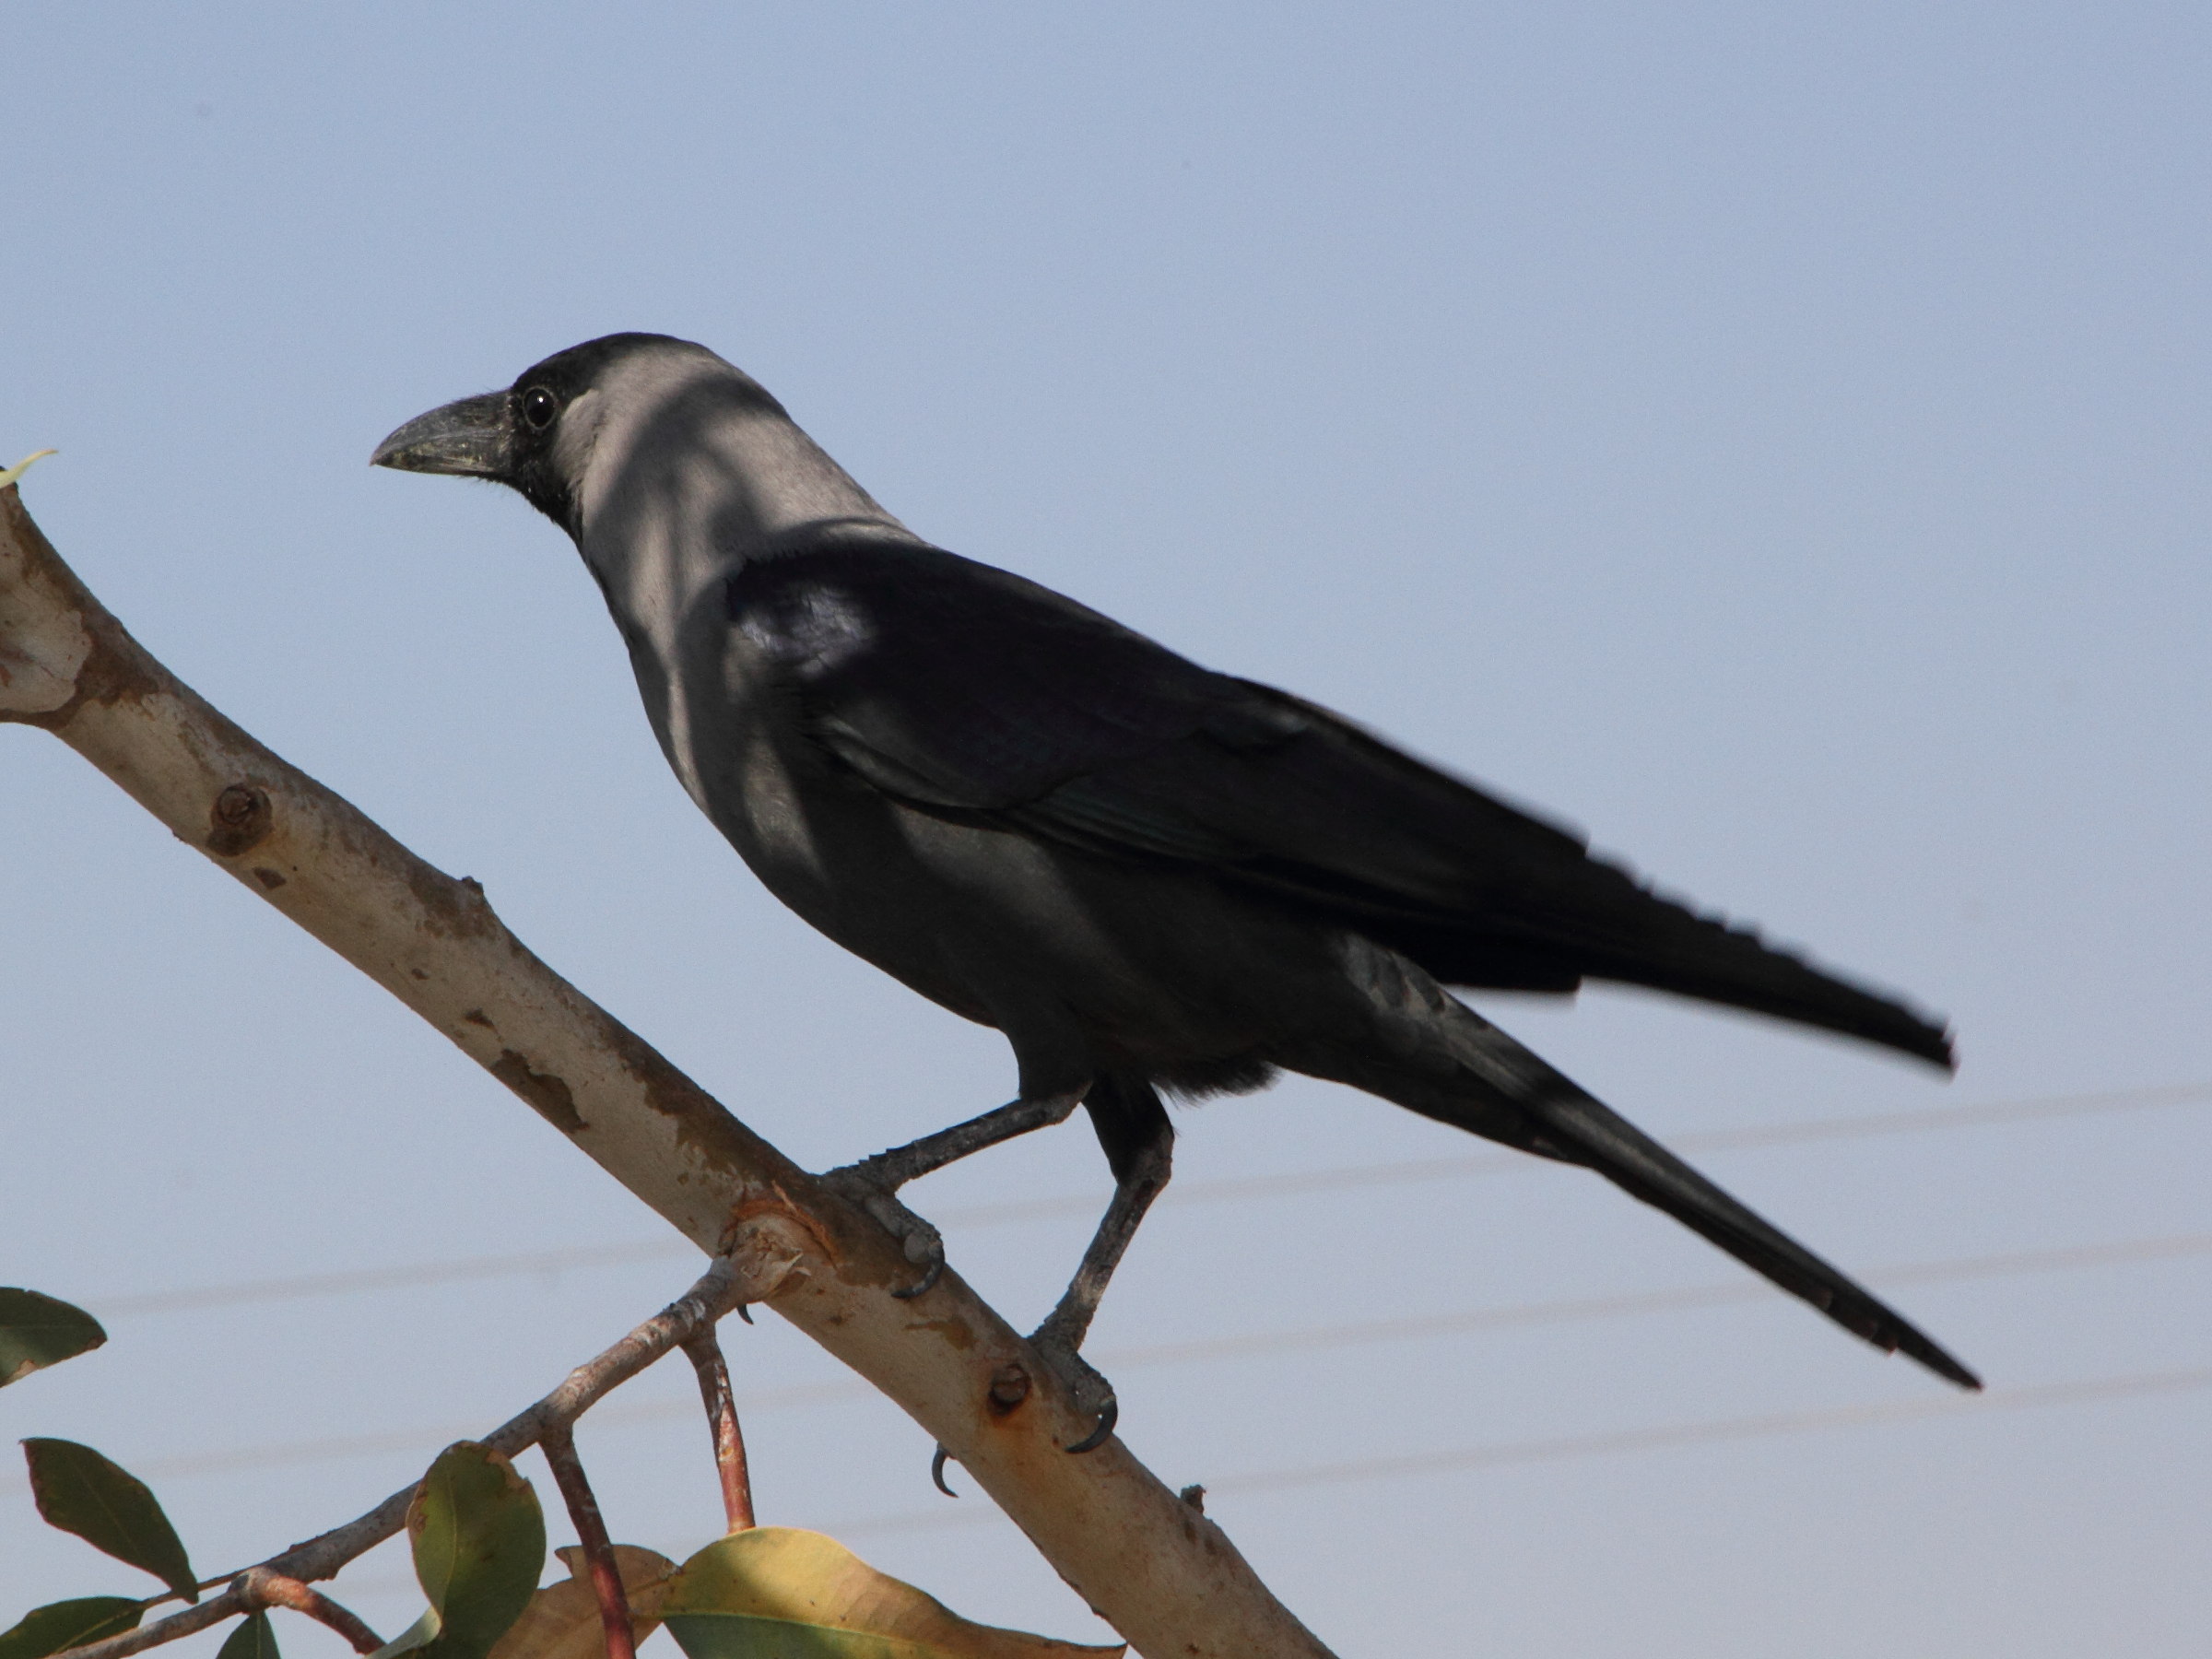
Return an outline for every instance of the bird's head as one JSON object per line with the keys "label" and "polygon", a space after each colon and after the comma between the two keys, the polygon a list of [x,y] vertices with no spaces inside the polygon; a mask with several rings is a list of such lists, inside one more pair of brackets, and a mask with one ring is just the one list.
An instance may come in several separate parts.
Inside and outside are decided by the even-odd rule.
{"label": "bird's head", "polygon": [[528,369],[505,389],[445,404],[406,423],[384,439],[371,457],[373,465],[402,470],[483,478],[508,485],[580,540],[590,510],[617,488],[636,458],[686,453],[732,417],[790,427],[782,406],[753,380],[702,346],[664,335],[626,332],[602,337],[557,353]]}

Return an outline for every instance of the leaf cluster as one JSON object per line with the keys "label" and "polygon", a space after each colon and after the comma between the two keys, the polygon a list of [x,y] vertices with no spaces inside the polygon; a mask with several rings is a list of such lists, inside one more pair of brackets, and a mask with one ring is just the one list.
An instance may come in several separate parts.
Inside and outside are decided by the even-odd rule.
{"label": "leaf cluster", "polygon": [[[799,1529],[751,1526],[707,1546],[681,1565],[635,1545],[611,1547],[636,1644],[665,1622],[688,1659],[1113,1659],[1124,1648],[1083,1646],[969,1622],[915,1587],[878,1572],[833,1538]],[[570,1576],[539,1588],[547,1554],[546,1522],[535,1490],[499,1451],[465,1441],[441,1452],[419,1483],[406,1516],[414,1568],[429,1606],[415,1624],[368,1659],[596,1659],[606,1651],[604,1616],[584,1549],[571,1546],[558,1552]],[[149,1488],[94,1448],[62,1439],[23,1441],[35,1502],[45,1521],[159,1580],[168,1594],[142,1599],[100,1594],[43,1605],[0,1635],[0,1659],[41,1659],[136,1629],[147,1608],[172,1597],[196,1602],[200,1589],[183,1543]],[[88,1313],[35,1291],[0,1288],[0,1386],[101,1345],[106,1334]],[[239,1620],[217,1659],[281,1659],[269,1613],[258,1609]]]}
{"label": "leaf cluster", "polygon": [[[94,1449],[67,1440],[32,1439],[23,1442],[35,1502],[43,1519],[59,1529],[75,1534],[110,1556],[149,1572],[177,1595],[196,1600],[197,1587],[183,1546],[150,1488]],[[66,1302],[30,1289],[0,1287],[0,1387],[18,1382],[36,1371],[101,1347],[108,1338],[94,1316]],[[135,1629],[157,1597],[141,1600],[114,1594],[70,1598],[38,1607],[0,1635],[0,1659],[35,1659]]]}

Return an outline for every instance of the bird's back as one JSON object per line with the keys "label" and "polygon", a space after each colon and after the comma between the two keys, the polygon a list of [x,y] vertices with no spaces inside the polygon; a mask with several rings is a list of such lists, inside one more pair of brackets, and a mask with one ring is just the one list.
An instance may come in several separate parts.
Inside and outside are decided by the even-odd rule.
{"label": "bird's back", "polygon": [[1591,856],[1581,838],[1411,756],[1327,711],[1265,687],[1211,672],[1045,588],[935,548],[831,534],[806,551],[743,566],[726,582],[729,627],[776,669],[792,722],[858,782],[912,808],[955,821],[998,826],[1098,860],[1197,874],[1329,926],[1352,928],[1403,952],[1449,984],[1566,993],[1589,977],[1643,985],[1836,1030],[1947,1065],[1948,1041],[1937,1023],[1650,889],[1618,865]]}

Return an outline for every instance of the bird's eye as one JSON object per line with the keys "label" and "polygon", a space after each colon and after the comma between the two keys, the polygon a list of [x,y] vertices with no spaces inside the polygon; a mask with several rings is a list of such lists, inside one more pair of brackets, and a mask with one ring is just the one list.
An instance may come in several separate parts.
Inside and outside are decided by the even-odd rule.
{"label": "bird's eye", "polygon": [[521,405],[523,416],[532,429],[542,431],[551,425],[559,410],[558,401],[550,392],[542,387],[532,387],[523,394]]}

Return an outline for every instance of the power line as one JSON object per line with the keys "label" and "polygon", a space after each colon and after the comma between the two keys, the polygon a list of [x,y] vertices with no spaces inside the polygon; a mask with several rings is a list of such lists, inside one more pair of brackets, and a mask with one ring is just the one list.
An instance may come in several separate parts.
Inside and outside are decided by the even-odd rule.
{"label": "power line", "polygon": [[[1387,1320],[1362,1322],[1128,1347],[1109,1353],[1106,1362],[1119,1366],[1202,1362],[1471,1333],[1485,1330],[1552,1324],[1761,1302],[1776,1298],[1774,1288],[1749,1276],[1727,1283],[1583,1299],[1565,1299]],[[2195,1233],[2165,1238],[2018,1253],[1900,1265],[1862,1276],[1877,1286],[1926,1284],[2011,1277],[2212,1254],[2212,1233]]]}
{"label": "power line", "polygon": [[159,1312],[191,1311],[512,1277],[554,1276],[567,1270],[698,1257],[698,1249],[678,1237],[620,1244],[582,1246],[468,1257],[444,1262],[255,1279],[201,1287],[96,1299],[96,1312],[104,1320]]}
{"label": "power line", "polygon": [[[1796,1124],[1695,1131],[1667,1139],[1670,1146],[1682,1153],[1760,1149],[1827,1141],[2034,1123],[2212,1100],[2212,1084],[2192,1084],[1985,1103],[1964,1107],[1840,1115]],[[1528,1172],[1553,1167],[1518,1153],[1483,1152],[1462,1156],[1198,1183],[1181,1201],[1204,1202],[1295,1195],[1353,1188],[1390,1186],[1494,1173]],[[1045,1213],[1041,1203],[1031,1206],[1014,1204],[980,1207],[994,1220]],[[1171,1186],[1159,1204],[1176,1201],[1178,1190]],[[1051,1213],[1061,1213],[1072,1206],[1063,1199]]]}
{"label": "power line", "polygon": [[[697,1249],[677,1238],[476,1256],[443,1262],[255,1279],[194,1288],[92,1299],[102,1319],[424,1287],[695,1257]],[[1750,1126],[1692,1132],[1670,1143],[1685,1153],[1760,1149],[1827,1141],[2054,1121],[2212,1100],[2212,1084],[2183,1085],[1994,1102],[1956,1108],[1841,1115],[1793,1124]],[[1485,1153],[1171,1185],[1159,1207],[1262,1200],[1532,1171],[1549,1166],[1518,1154]],[[939,1213],[944,1227],[973,1229],[1095,1213],[1100,1202],[1095,1196],[1075,1194],[957,1207]]]}
{"label": "power line", "polygon": [[[1956,1417],[2094,1404],[2212,1389],[2212,1366],[1998,1390],[1971,1399],[1954,1396],[1743,1417],[1571,1436],[1547,1437],[1229,1476],[1206,1482],[1207,1496],[1267,1492],[1320,1486],[1359,1484],[1514,1465],[1622,1455],[1702,1444]],[[995,1509],[980,1505],[971,1511],[928,1510],[856,1520],[833,1529],[839,1537],[983,1524],[1003,1518]]]}
{"label": "power line", "polygon": [[[1590,1298],[1559,1299],[1405,1318],[1354,1322],[1170,1343],[1124,1346],[1092,1356],[1109,1371],[1156,1365],[1196,1364],[1397,1341],[1415,1341],[1488,1330],[1576,1323],[1747,1304],[1773,1299],[1777,1293],[1762,1281],[1747,1277],[1724,1283]],[[1948,1283],[2194,1258],[2212,1254],[2212,1231],[1901,1265],[1863,1276],[1879,1286]],[[172,1478],[252,1468],[320,1463],[392,1452],[418,1452],[478,1433],[481,1425],[453,1423],[141,1460],[134,1465],[141,1475]],[[875,1389],[855,1379],[739,1393],[737,1404],[745,1416],[873,1396]],[[693,1418],[700,1407],[688,1399],[601,1406],[590,1417],[600,1427]],[[0,1483],[0,1490],[23,1485],[18,1480]]]}
{"label": "power line", "polygon": [[[1204,1487],[1208,1499],[1326,1486],[1355,1485],[1546,1463],[1599,1459],[1686,1447],[1978,1415],[2100,1404],[2212,1390],[2212,1366],[1996,1390],[1970,1399],[1952,1396],[1747,1416],[1579,1435],[1531,1438],[1416,1453],[1253,1471],[1210,1479]],[[958,1507],[943,1506],[861,1518],[823,1528],[840,1539],[1011,1523],[992,1504]],[[414,1589],[411,1579],[394,1576],[348,1583],[350,1595]]]}
{"label": "power line", "polygon": [[[1329,1486],[1356,1485],[1537,1464],[1599,1459],[1700,1445],[1980,1415],[2100,1404],[2212,1390],[2212,1367],[2197,1367],[1997,1390],[1969,1398],[1954,1396],[1755,1415],[1578,1435],[1540,1437],[1398,1455],[1253,1471],[1209,1479],[1204,1487],[1208,1499]],[[841,1539],[1011,1523],[993,1505],[978,1503],[958,1508],[944,1506],[855,1519],[822,1529]],[[414,1589],[411,1579],[393,1576],[347,1583],[349,1595]]]}

